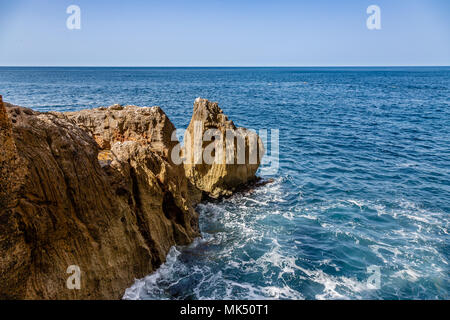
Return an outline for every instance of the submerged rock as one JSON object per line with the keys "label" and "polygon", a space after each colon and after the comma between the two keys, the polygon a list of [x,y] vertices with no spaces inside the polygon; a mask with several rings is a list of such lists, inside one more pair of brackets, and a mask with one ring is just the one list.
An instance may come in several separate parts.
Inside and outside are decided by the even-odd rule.
{"label": "submerged rock", "polygon": [[235,190],[256,179],[256,172],[260,164],[264,151],[263,143],[257,134],[245,128],[238,128],[223,112],[219,107],[217,102],[211,102],[206,99],[197,98],[194,103],[193,114],[185,135],[185,171],[190,183],[209,197],[214,198],[231,195]]}

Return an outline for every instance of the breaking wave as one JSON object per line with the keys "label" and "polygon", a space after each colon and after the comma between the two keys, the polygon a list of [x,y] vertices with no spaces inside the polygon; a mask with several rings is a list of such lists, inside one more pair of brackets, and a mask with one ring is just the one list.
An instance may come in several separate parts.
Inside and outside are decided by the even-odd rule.
{"label": "breaking wave", "polygon": [[[448,220],[443,213],[427,211],[410,202],[402,200],[391,203],[354,199],[342,199],[308,203],[301,200],[301,193],[292,187],[292,181],[285,176],[250,193],[237,195],[217,203],[208,203],[199,205],[202,238],[185,247],[173,247],[167,257],[167,261],[154,273],[138,281],[125,292],[124,299],[341,299],[424,298],[430,285],[437,289],[435,298],[448,298],[448,267],[447,252]],[[380,267],[381,289],[375,290],[368,285],[369,274],[367,268],[373,265]]]}

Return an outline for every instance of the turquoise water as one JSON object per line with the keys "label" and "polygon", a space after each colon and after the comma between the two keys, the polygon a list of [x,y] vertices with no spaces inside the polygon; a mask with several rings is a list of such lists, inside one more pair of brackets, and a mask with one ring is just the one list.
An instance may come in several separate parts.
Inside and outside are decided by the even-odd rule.
{"label": "turquoise water", "polygon": [[[160,105],[178,128],[185,128],[189,122],[194,99],[199,96],[216,101],[237,125],[257,129],[279,129],[279,171],[264,179],[274,178],[272,182],[246,194],[239,194],[217,203],[205,203],[198,207],[203,238],[187,247],[172,249],[165,264],[156,272],[136,282],[125,294],[126,299],[271,299],[449,299],[450,279],[449,266],[450,160],[450,68],[0,68],[0,92],[6,101],[38,110],[67,111],[113,104]],[[369,286],[370,268],[379,268],[379,286]]]}

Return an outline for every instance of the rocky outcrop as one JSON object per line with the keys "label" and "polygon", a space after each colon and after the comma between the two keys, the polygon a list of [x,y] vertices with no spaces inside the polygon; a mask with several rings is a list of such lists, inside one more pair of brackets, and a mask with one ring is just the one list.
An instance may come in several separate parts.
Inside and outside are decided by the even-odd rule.
{"label": "rocky outcrop", "polygon": [[[191,184],[211,198],[217,198],[230,195],[238,188],[256,179],[255,175],[264,153],[263,143],[256,133],[244,128],[238,128],[223,112],[219,107],[217,102],[211,102],[206,99],[197,98],[194,103],[193,116],[185,134],[184,143],[185,147],[184,154],[186,160],[184,165],[187,178]],[[194,197],[199,197],[192,190]]]}
{"label": "rocky outcrop", "polygon": [[[155,270],[163,262],[171,246],[188,244],[200,235],[198,227],[198,216],[193,206],[201,200],[203,194],[214,198],[230,194],[238,187],[254,178],[263,151],[261,141],[246,129],[238,128],[225,116],[216,103],[200,99],[196,100],[192,119],[187,132],[204,134],[209,129],[216,129],[216,142],[230,130],[237,140],[244,138],[242,146],[225,143],[223,152],[239,157],[239,147],[247,152],[243,163],[236,164],[206,163],[192,165],[173,158],[173,154],[180,154],[178,141],[173,135],[175,128],[160,107],[113,106],[75,112],[61,113],[54,112],[42,113],[2,102],[0,96],[0,299],[119,299],[136,278],[141,278]],[[78,267],[81,272],[80,289],[66,287],[68,279]],[[190,159],[189,147],[197,142],[194,138],[180,155]],[[260,152],[254,164],[249,154],[256,147]],[[216,148],[213,155],[221,155],[220,148]],[[199,140],[202,148],[210,145]]]}
{"label": "rocky outcrop", "polygon": [[[100,163],[107,172],[121,173],[112,179],[121,185],[131,176],[130,185],[135,189],[134,196],[142,204],[141,209],[148,216],[153,216],[155,207],[161,207],[164,215],[171,221],[177,221],[173,225],[174,234],[170,237],[172,244],[186,244],[192,241],[192,235],[198,235],[198,219],[189,199],[188,182],[184,174],[183,166],[174,164],[171,157],[172,150],[180,143],[177,139],[172,139],[172,134],[176,129],[172,123],[160,107],[145,107],[113,105],[107,108],[101,108],[64,113],[70,120],[93,136],[100,148],[99,159]],[[159,233],[156,243],[164,243],[167,234]],[[154,215],[154,219],[159,219],[160,215]],[[158,224],[164,224],[163,218]],[[156,225],[153,221],[150,225]]]}
{"label": "rocky outcrop", "polygon": [[175,127],[168,118],[160,107],[143,107],[114,105],[109,107],[103,107],[75,112],[66,112],[65,115],[79,126],[87,131],[94,137],[100,148],[104,150],[111,149],[112,145],[117,142],[132,141],[138,142],[142,145],[148,145],[152,150],[163,154],[166,158],[170,158],[168,152],[179,142],[176,140],[172,141],[171,137]]}
{"label": "rocky outcrop", "polygon": [[[0,298],[19,299],[118,299],[135,278],[143,277],[154,270],[163,262],[170,247],[175,244],[188,244],[199,235],[197,215],[188,200],[187,183],[182,165],[173,165],[166,156],[172,143],[164,134],[165,129],[173,126],[160,108],[134,108],[94,110],[89,118],[83,111],[79,114],[41,113],[24,108],[2,103],[0,111],[1,166],[0,255]],[[111,130],[112,135],[105,134],[102,150],[90,134],[106,128],[91,125],[88,130],[77,125],[76,117],[97,124],[98,116],[117,120],[118,131]],[[81,271],[81,289],[70,290],[66,286],[68,266],[77,265]],[[128,121],[135,118],[134,124],[144,126],[130,129]],[[115,128],[112,120],[110,127]]]}

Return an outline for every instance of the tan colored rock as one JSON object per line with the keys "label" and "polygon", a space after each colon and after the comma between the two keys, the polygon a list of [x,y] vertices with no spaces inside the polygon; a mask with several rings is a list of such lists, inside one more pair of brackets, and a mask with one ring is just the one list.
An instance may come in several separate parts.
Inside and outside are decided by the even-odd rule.
{"label": "tan colored rock", "polygon": [[[197,214],[192,207],[193,201],[189,200],[188,184],[182,164],[176,165],[171,161],[171,151],[180,142],[176,139],[172,140],[172,135],[176,129],[164,112],[160,107],[121,106],[116,104],[107,108],[101,108],[64,113],[67,117],[94,137],[100,146],[99,161],[102,166],[110,164],[112,168],[136,179],[138,194],[141,203],[150,204],[141,208],[147,215],[151,215],[152,204],[155,198],[165,199],[164,205],[165,213],[181,223],[185,228],[172,227],[175,233],[171,242],[179,244],[188,244],[192,239],[192,235],[198,235],[198,221]],[[162,234],[161,242],[169,235]],[[131,170],[131,174],[125,172]]]}
{"label": "tan colored rock", "polygon": [[[197,98],[194,104],[192,119],[186,131],[184,142],[185,146],[184,155],[186,159],[185,168],[186,175],[192,185],[210,197],[217,198],[230,195],[238,188],[256,179],[255,175],[264,153],[263,143],[256,133],[244,128],[239,128],[225,115],[216,102],[211,102],[205,99]],[[208,131],[215,136],[207,141],[203,138]],[[205,155],[211,155],[214,161],[207,161]],[[190,190],[194,197],[199,194],[194,190]],[[233,138],[228,139],[227,135]]]}
{"label": "tan colored rock", "polygon": [[[59,113],[41,113],[1,102],[0,109],[1,176],[0,182],[0,299],[119,299],[134,280],[153,272],[163,261],[172,244],[188,244],[198,235],[198,218],[190,203],[183,166],[172,164],[167,157],[172,141],[167,140],[166,130],[173,126],[160,109],[115,108],[90,112],[71,113],[67,116]],[[67,267],[77,265],[81,270],[81,290],[70,290],[66,287]],[[105,147],[99,157],[99,148],[93,136]],[[86,124],[82,130],[76,123]]]}
{"label": "tan colored rock", "polygon": [[[183,164],[171,158],[172,152],[179,142],[171,139],[175,127],[159,107],[114,106],[61,114],[56,112],[42,113],[5,103],[0,99],[0,299],[119,299],[136,278],[141,278],[152,272],[163,262],[171,246],[188,244],[200,235],[198,228],[198,215],[192,207],[202,199],[202,193],[215,197],[229,195],[240,186],[254,179],[263,152],[262,143],[258,137],[253,141],[248,130],[236,127],[223,113],[217,104],[201,99],[196,100],[192,120],[187,132],[194,132],[196,120],[203,124],[198,130],[201,136],[208,129],[217,129],[219,141],[230,130],[238,139],[244,137],[243,149],[247,151],[242,164]],[[81,290],[71,290],[66,287],[68,266],[79,266],[81,273]],[[223,151],[237,158],[240,149],[225,143]],[[255,163],[250,163],[249,151],[256,146],[259,152]],[[202,147],[208,147],[210,143],[199,142]],[[191,156],[187,147],[184,154]]]}
{"label": "tan colored rock", "polygon": [[113,105],[107,108],[99,108],[65,113],[66,116],[79,126],[88,131],[94,138],[101,149],[110,149],[115,142],[136,141],[149,146],[153,150],[157,152],[163,153],[166,158],[170,158],[168,153],[178,141],[171,141],[171,136],[175,128],[163,111],[160,107],[145,107]]}
{"label": "tan colored rock", "polygon": [[18,190],[24,175],[26,173],[24,170],[20,170],[20,160],[18,156],[17,151],[12,132],[12,125],[5,108],[1,94],[0,97],[0,208],[6,207],[14,197],[14,195]]}
{"label": "tan colored rock", "polygon": [[[25,284],[20,280],[28,277],[31,251],[24,240],[24,235],[21,229],[23,224],[16,216],[12,208],[16,205],[17,195],[25,180],[28,171],[18,154],[13,135],[11,122],[6,111],[5,106],[0,95],[0,298],[11,297],[18,297],[17,292],[25,290]],[[2,288],[10,288],[10,294],[7,296]],[[9,272],[14,269],[13,273]]]}

